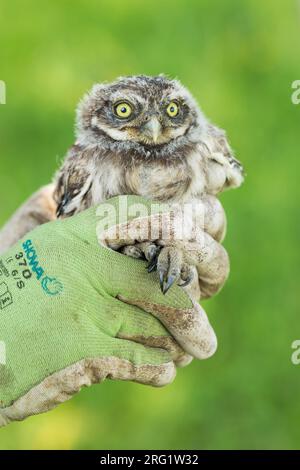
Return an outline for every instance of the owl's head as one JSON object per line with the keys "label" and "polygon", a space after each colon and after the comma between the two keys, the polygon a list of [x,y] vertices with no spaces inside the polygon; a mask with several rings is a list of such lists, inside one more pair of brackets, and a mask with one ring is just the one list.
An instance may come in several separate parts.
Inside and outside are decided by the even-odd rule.
{"label": "owl's head", "polygon": [[133,142],[140,145],[148,147],[160,146],[180,138],[197,126],[201,120],[205,123],[204,118],[195,101],[187,89],[182,86],[179,81],[169,79],[164,76],[137,76],[121,77],[112,83],[95,85],[92,89],[83,99],[78,107],[77,122],[78,137],[86,136],[94,142],[99,138],[106,136],[115,141]]}

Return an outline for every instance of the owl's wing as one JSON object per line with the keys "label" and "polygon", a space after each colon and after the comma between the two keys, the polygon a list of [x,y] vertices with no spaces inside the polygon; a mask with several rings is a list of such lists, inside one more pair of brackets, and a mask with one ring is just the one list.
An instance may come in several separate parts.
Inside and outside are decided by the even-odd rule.
{"label": "owl's wing", "polygon": [[69,151],[63,165],[56,175],[55,182],[55,187],[54,198],[57,204],[57,217],[69,217],[89,207],[91,202],[92,172],[88,154],[84,152],[80,146],[74,145]]}
{"label": "owl's wing", "polygon": [[229,144],[225,131],[209,123],[208,130],[208,141],[207,141],[210,152],[210,158],[221,165],[223,167],[226,174],[226,186],[227,188],[240,186],[244,179],[244,169],[241,163],[234,157],[233,152]]}

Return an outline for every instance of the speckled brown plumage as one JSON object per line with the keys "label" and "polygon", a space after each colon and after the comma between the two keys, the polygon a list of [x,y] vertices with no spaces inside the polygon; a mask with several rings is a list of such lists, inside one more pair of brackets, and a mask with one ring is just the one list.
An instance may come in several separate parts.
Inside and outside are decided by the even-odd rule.
{"label": "speckled brown plumage", "polygon": [[[55,198],[60,207],[62,216],[81,211],[89,204],[96,204],[112,196],[123,194],[137,194],[153,199],[169,201],[180,201],[202,196],[204,193],[215,194],[229,187],[238,186],[242,181],[242,166],[233,156],[224,132],[209,123],[188,91],[178,81],[168,79],[162,76],[156,77],[137,76],[121,78],[111,84],[97,84],[82,100],[77,110],[76,144],[70,149],[62,166],[57,175]],[[114,103],[121,100],[131,103],[135,111],[129,119],[120,119],[114,113]],[[160,133],[157,142],[152,141],[150,136],[145,137],[145,127],[150,119],[156,119],[160,126]],[[180,111],[174,120],[166,116],[166,104],[174,99],[178,102]]]}
{"label": "speckled brown plumage", "polygon": [[[154,200],[172,203],[181,203],[198,200],[207,195],[216,195],[225,189],[239,186],[243,180],[243,170],[241,165],[234,157],[224,131],[211,124],[204,115],[188,90],[177,81],[163,77],[134,76],[121,78],[110,84],[97,84],[84,97],[78,106],[76,129],[76,142],[67,154],[66,158],[55,179],[55,197],[58,207],[57,216],[67,217],[114,196],[125,194],[135,194]],[[116,105],[121,102],[130,107],[131,115],[125,119],[116,114]],[[175,103],[178,110],[176,116],[170,116],[167,111],[169,103]],[[127,254],[136,256],[136,250],[123,250]]]}

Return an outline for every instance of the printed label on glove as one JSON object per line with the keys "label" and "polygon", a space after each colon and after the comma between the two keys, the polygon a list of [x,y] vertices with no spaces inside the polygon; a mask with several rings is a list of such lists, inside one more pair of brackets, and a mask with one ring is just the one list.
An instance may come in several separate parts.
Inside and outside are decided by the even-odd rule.
{"label": "printed label on glove", "polygon": [[35,249],[31,240],[27,240],[27,241],[23,243],[23,246],[27,260],[33,274],[35,274],[37,280],[40,281],[42,289],[49,295],[57,295],[61,293],[63,289],[63,285],[57,278],[48,276],[46,275],[44,270],[40,264],[38,258],[37,253]]}
{"label": "printed label on glove", "polygon": [[27,240],[22,245],[24,251],[20,251],[4,260],[0,260],[0,310],[3,310],[13,304],[13,292],[14,288],[21,290],[25,289],[29,281],[35,280],[39,282],[42,290],[49,296],[55,296],[60,294],[63,290],[63,284],[55,277],[47,275],[47,274],[39,261],[38,254],[33,244],[32,240]]}

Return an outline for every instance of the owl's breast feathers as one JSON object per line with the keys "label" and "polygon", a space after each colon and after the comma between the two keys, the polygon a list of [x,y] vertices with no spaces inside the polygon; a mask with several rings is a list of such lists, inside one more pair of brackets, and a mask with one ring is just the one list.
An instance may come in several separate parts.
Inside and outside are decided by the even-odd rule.
{"label": "owl's breast feathers", "polygon": [[58,205],[57,217],[70,216],[114,196],[125,194],[134,194],[162,201],[175,201],[182,202],[194,197],[201,197],[204,193],[216,194],[227,188],[239,186],[243,180],[243,167],[232,155],[229,148],[208,140],[201,142],[188,142],[184,140],[181,146],[178,142],[151,148],[139,147],[125,143],[119,145],[115,142],[109,147],[74,145],[70,150],[62,168],[57,175],[56,184],[55,199]]}

